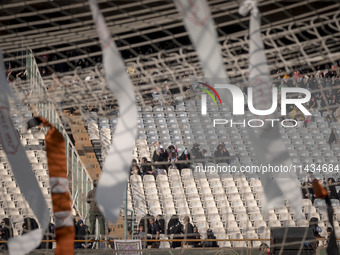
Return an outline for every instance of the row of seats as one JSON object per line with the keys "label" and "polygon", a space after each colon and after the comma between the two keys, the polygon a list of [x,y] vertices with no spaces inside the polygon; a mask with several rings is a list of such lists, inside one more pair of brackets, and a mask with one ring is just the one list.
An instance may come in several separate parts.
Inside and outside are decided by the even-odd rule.
{"label": "row of seats", "polygon": [[[269,238],[269,227],[293,226],[308,227],[308,220],[312,217],[316,217],[320,219],[320,225],[325,235],[328,222],[327,215],[318,210],[319,204],[313,206],[310,200],[306,199],[303,200],[303,211],[306,216],[306,220],[296,221],[293,213],[289,206],[276,209],[268,213],[268,217],[265,220],[261,213],[261,198],[263,194],[263,188],[260,180],[256,179],[247,180],[245,177],[236,178],[232,176],[217,177],[205,176],[195,176],[190,169],[183,169],[180,176],[177,169],[169,169],[168,175],[157,175],[156,181],[152,175],[143,176],[143,180],[139,175],[132,175],[130,178],[130,186],[134,189],[138,189],[138,192],[132,191],[132,200],[138,199],[138,204],[129,204],[136,209],[137,222],[147,213],[154,215],[163,214],[168,221],[172,214],[179,214],[182,218],[186,215],[190,215],[192,222],[196,225],[203,236],[207,229],[211,227],[216,235],[226,235],[232,238],[236,235],[243,235],[244,239],[250,234],[259,238]],[[336,220],[340,217],[340,208],[339,203],[334,207]],[[243,245],[235,241],[235,247],[247,245],[244,241]],[[336,230],[340,231],[338,222],[335,222]],[[266,231],[263,235],[263,227]]]}
{"label": "row of seats", "polygon": [[[29,130],[25,130],[24,125],[32,116],[31,111],[25,106],[18,106],[17,109],[13,109],[12,119],[19,134],[22,144],[25,148],[26,154],[36,175],[38,183],[46,200],[51,215],[52,217],[52,204],[48,172],[46,152],[44,149],[44,142],[45,136],[43,131],[36,128]],[[17,185],[10,166],[4,151],[0,149],[0,191],[1,195],[0,200],[0,218],[10,218],[13,225],[14,235],[20,235],[22,230],[23,218],[26,217],[36,218]]]}

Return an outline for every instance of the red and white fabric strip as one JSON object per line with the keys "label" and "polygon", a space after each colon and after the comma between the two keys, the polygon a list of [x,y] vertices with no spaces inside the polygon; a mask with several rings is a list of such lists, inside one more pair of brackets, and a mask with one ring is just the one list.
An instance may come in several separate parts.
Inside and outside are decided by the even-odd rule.
{"label": "red and white fabric strip", "polygon": [[64,193],[69,192],[69,188],[68,187],[69,183],[67,179],[66,178],[58,177],[50,177],[50,181],[51,193]]}

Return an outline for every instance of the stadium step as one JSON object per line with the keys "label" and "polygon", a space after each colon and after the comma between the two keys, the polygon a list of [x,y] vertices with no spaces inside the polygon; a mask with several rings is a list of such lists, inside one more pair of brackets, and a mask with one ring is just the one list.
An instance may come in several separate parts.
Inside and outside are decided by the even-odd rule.
{"label": "stadium step", "polygon": [[101,173],[101,168],[96,156],[95,151],[89,138],[89,136],[84,124],[81,116],[69,115],[71,116],[67,116],[69,125],[73,136],[75,141],[75,147],[78,153],[88,172],[93,180],[99,178]]}

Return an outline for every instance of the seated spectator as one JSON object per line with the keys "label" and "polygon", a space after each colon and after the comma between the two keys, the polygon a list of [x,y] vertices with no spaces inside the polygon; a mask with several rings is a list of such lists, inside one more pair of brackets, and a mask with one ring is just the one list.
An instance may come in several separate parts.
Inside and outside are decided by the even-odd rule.
{"label": "seated spectator", "polygon": [[329,101],[329,105],[333,105],[333,106],[337,104],[338,103],[338,99],[337,101],[336,95],[332,95],[331,99]]}
{"label": "seated spectator", "polygon": [[172,152],[176,152],[175,153],[177,157],[178,153],[176,147],[173,145],[169,145],[167,149],[167,153],[168,157]]}
{"label": "seated spectator", "polygon": [[153,154],[153,159],[152,157],[153,162],[160,162],[167,161],[168,156],[167,153],[166,154],[164,150],[161,146],[160,148],[156,148]]}
{"label": "seated spectator", "polygon": [[331,234],[333,230],[332,227],[327,227],[326,231],[327,233],[327,237],[326,235],[327,240],[325,240],[324,245],[326,248],[328,245]]}
{"label": "seated spectator", "polygon": [[178,161],[177,155],[175,151],[171,151],[173,152],[170,152],[168,159],[168,162],[171,163],[172,166],[176,166],[176,168],[178,168],[177,165],[180,165],[175,163]]}
{"label": "seated spectator", "polygon": [[[190,222],[190,220],[189,216],[185,216],[183,219],[183,231],[182,235],[184,238],[185,239],[194,239],[194,234],[193,236],[194,231],[193,230],[193,226]],[[195,242],[190,241],[186,243],[190,246],[188,247],[193,247],[195,244]]]}
{"label": "seated spectator", "polygon": [[[145,232],[144,225],[139,225],[138,234],[137,233],[138,239],[143,240],[147,240],[147,233]],[[142,248],[145,249],[147,248],[147,243],[148,242],[144,241],[142,243]]]}
{"label": "seated spectator", "polygon": [[269,246],[265,243],[261,243],[260,247],[259,245],[259,250],[260,250],[262,254],[266,254],[269,255],[271,254]]}
{"label": "seated spectator", "polygon": [[212,230],[210,229],[208,229],[207,232],[207,238],[205,239],[213,240],[215,241],[204,241],[202,245],[202,247],[219,247],[217,243],[218,242],[213,239],[216,239],[215,235],[214,235]]}
{"label": "seated spectator", "polygon": [[3,239],[7,241],[9,240],[9,238],[13,237],[13,230],[12,225],[9,218],[3,218],[1,222],[1,226],[4,230],[2,236]]}
{"label": "seated spectator", "polygon": [[339,142],[339,137],[335,128],[332,128],[330,136],[328,140],[328,144],[338,144]]}
{"label": "seated spectator", "polygon": [[321,237],[320,234],[322,231],[322,230],[318,225],[318,218],[314,217],[312,217],[309,222],[309,228],[311,228],[313,233],[314,237]]}
{"label": "seated spectator", "polygon": [[24,218],[24,222],[22,226],[23,230],[23,234],[29,233],[29,232],[38,228],[39,228],[39,227],[35,219],[27,217],[28,218]]}
{"label": "seated spectator", "polygon": [[150,228],[150,224],[149,219],[153,217],[149,214],[147,214],[142,218],[141,219],[139,223],[139,226],[142,225],[144,226],[144,231],[146,231],[146,233],[149,229]]}
{"label": "seated spectator", "polygon": [[185,150],[184,150],[179,158],[180,161],[188,161],[184,163],[180,163],[179,168],[179,170],[181,170],[185,168],[190,168],[190,154],[186,147]]}
{"label": "seated spectator", "polygon": [[[182,239],[181,233],[182,235],[183,231],[183,225],[180,223],[178,215],[172,215],[169,221],[168,226],[168,235],[173,235],[172,239]],[[181,247],[181,241],[175,241],[171,243],[171,248],[174,248]]]}
{"label": "seated spectator", "polygon": [[[159,240],[160,238],[160,229],[159,225],[158,225],[153,217],[149,219],[150,225],[150,227],[148,233],[152,235],[152,240]],[[160,242],[150,242],[148,243],[152,245],[152,248],[159,248],[160,244]]]}
{"label": "seated spectator", "polygon": [[149,160],[148,162],[146,157],[144,157],[142,158],[142,162],[141,166],[143,175],[153,175],[155,174],[152,168],[151,163]]}
{"label": "seated spectator", "polygon": [[226,163],[230,164],[230,160],[226,157],[230,157],[230,153],[228,152],[224,143],[222,141],[217,147],[214,153],[214,158],[216,163]]}
{"label": "seated spectator", "polygon": [[161,214],[157,215],[156,222],[158,224],[160,228],[160,234],[165,234],[165,221],[163,215],[159,215]]}
{"label": "seated spectator", "polygon": [[199,147],[200,145],[196,143],[193,146],[193,147],[190,152],[191,157],[194,161],[196,158],[199,162],[203,160],[204,159],[204,155],[205,151],[201,151]]}
{"label": "seated spectator", "polygon": [[311,123],[312,121],[312,116],[305,116],[304,123],[304,127],[308,127],[308,123]]}
{"label": "seated spectator", "polygon": [[[86,232],[86,228],[83,222],[83,220],[78,220],[76,228],[77,228],[77,233],[76,240],[85,240],[86,237],[89,233]],[[85,243],[83,242],[77,242],[76,248],[81,249],[86,248]]]}
{"label": "seated spectator", "polygon": [[[5,228],[1,227],[0,228],[0,241],[8,241],[4,238],[6,238],[5,235]],[[6,250],[8,249],[7,244],[8,243],[1,243],[0,246],[0,252],[1,254],[1,250]]]}
{"label": "seated spectator", "polygon": [[336,185],[334,178],[328,178],[327,182],[328,186],[330,199],[339,199],[339,197],[335,187]]}
{"label": "seated spectator", "polygon": [[305,181],[308,186],[312,186],[313,180],[314,179],[313,172],[308,172],[306,177]]}
{"label": "seated spectator", "polygon": [[[153,158],[152,159],[154,163],[166,162],[168,160],[168,156],[167,154],[161,146],[160,148],[156,148],[153,154]],[[167,169],[167,165],[165,163],[164,165],[156,164],[155,167],[159,169]]]}
{"label": "seated spectator", "polygon": [[[193,231],[193,239],[201,240],[199,239],[201,239],[201,236],[199,232],[198,233],[198,228],[194,226]],[[197,242],[192,242],[194,243],[193,247],[198,247],[196,248],[201,247],[202,247],[201,241],[195,241]]]}
{"label": "seated spectator", "polygon": [[138,165],[134,165],[133,167],[132,165],[131,175],[142,175],[142,171],[141,173],[139,166],[138,168]]}
{"label": "seated spectator", "polygon": [[132,159],[132,163],[131,166],[138,165],[137,160],[136,159]]}

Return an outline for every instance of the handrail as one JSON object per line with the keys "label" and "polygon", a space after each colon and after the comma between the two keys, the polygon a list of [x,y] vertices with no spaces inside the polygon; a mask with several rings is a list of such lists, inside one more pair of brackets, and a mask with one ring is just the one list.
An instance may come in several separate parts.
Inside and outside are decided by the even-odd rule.
{"label": "handrail", "polygon": [[[267,238],[261,238],[263,239],[257,238],[250,238],[248,239],[130,239],[133,240],[139,240],[142,242],[194,242],[211,241],[222,242],[226,241],[235,242],[259,241],[271,241],[271,239]],[[110,242],[114,240],[113,238],[112,240],[96,239],[92,239],[90,240],[74,240],[74,242],[86,242],[90,243],[99,242]],[[311,239],[306,239],[306,241],[323,241],[330,240],[327,238],[323,238],[317,237],[319,238]],[[52,242],[56,242],[56,240],[43,240],[40,242],[48,242],[46,243]],[[8,241],[0,241],[0,243],[8,243]],[[340,241],[340,238],[336,238],[337,241]],[[124,240],[122,239],[115,239],[116,240]]]}
{"label": "handrail", "polygon": [[[89,191],[92,186],[93,181],[74,146],[73,145],[60,119],[54,104],[52,103],[47,103],[48,105],[46,108],[46,104],[36,104],[35,109],[37,113],[45,118],[57,128],[63,135],[65,140],[67,156],[67,165],[68,177],[71,173],[72,188],[70,191],[72,196],[73,204],[79,215],[83,220],[87,220],[83,217],[88,214],[87,213],[89,206],[84,202],[88,191]],[[30,80],[30,90],[31,95],[36,94],[46,93],[46,87],[44,86],[44,82],[42,78],[36,61],[33,55],[32,49],[30,51],[30,56],[27,62],[28,77]],[[75,183],[76,179],[81,181],[81,183]],[[83,194],[77,191],[82,191],[84,190]],[[86,183],[83,183],[85,179],[86,179]],[[74,162],[76,164],[74,167]]]}

